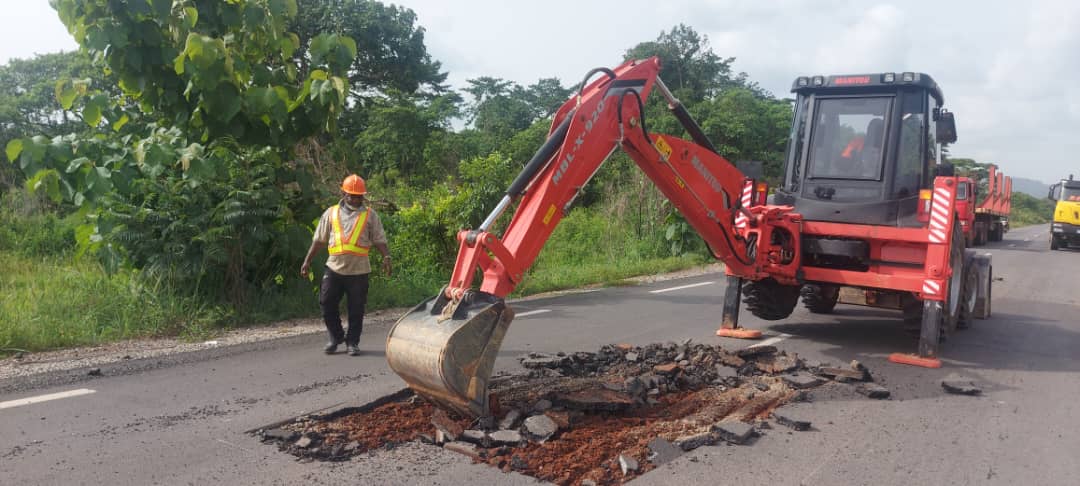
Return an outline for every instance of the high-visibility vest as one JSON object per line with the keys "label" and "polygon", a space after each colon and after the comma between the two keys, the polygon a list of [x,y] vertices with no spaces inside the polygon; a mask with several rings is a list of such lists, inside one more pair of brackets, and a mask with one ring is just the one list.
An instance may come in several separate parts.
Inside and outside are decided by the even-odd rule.
{"label": "high-visibility vest", "polygon": [[367,221],[368,215],[368,208],[358,214],[356,223],[351,233],[347,238],[343,238],[343,232],[339,214],[340,210],[339,205],[336,205],[331,208],[331,218],[333,233],[328,251],[330,255],[340,255],[344,254],[360,256],[368,256],[370,247],[360,246],[358,244],[359,238],[363,231]]}

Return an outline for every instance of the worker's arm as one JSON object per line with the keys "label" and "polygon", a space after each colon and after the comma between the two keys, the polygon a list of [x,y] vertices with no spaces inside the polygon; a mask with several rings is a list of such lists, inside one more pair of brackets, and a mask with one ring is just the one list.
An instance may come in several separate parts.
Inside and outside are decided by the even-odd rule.
{"label": "worker's arm", "polygon": [[311,261],[315,255],[315,254],[328,246],[325,242],[313,241],[306,255],[300,270],[300,275],[304,278],[308,278],[310,271],[310,267]]}
{"label": "worker's arm", "polygon": [[390,252],[387,243],[378,242],[373,245],[382,253],[382,268],[384,273],[388,276],[392,276],[392,266]]}

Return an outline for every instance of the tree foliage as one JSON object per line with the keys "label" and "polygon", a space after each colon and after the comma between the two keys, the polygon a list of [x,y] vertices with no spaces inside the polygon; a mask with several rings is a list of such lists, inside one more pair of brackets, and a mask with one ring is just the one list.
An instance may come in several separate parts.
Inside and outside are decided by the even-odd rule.
{"label": "tree foliage", "polygon": [[[88,57],[79,52],[62,52],[39,55],[29,59],[15,59],[0,67],[0,147],[7,147],[12,140],[41,135],[49,138],[78,130],[84,125],[77,113],[63,109],[58,98],[57,80],[78,80],[79,89],[107,89],[107,85],[99,70],[93,68]],[[23,180],[22,172],[7,164],[0,164],[0,191]],[[77,87],[73,85],[66,90],[59,90],[60,94],[75,93]]]}
{"label": "tree foliage", "polygon": [[348,69],[348,78],[357,93],[367,96],[377,92],[419,93],[441,94],[449,89],[444,84],[448,75],[442,71],[441,63],[431,58],[424,41],[425,30],[417,24],[416,14],[411,9],[369,0],[298,0],[299,14],[292,22],[290,29],[298,35],[301,46],[307,46],[322,33],[334,33],[353,39],[358,47],[357,54]]}
{"label": "tree foliage", "polygon": [[242,304],[246,292],[261,285],[304,250],[274,240],[289,239],[317,213],[309,172],[291,162],[294,145],[300,140],[333,129],[350,93],[346,76],[356,54],[355,41],[335,33],[314,35],[302,56],[306,63],[303,75],[294,58],[300,48],[298,35],[285,30],[299,9],[295,0],[157,0],[124,3],[111,0],[53,0],[52,4],[84,52],[117,83],[118,91],[98,89],[80,79],[59,79],[53,91],[62,109],[81,114],[86,130],[50,137],[38,135],[13,139],[6,144],[7,155],[28,176],[27,187],[81,209],[91,222],[75,232],[82,252],[93,251],[112,269],[125,260],[137,268]]}
{"label": "tree foliage", "polygon": [[60,17],[77,42],[116,79],[125,96],[137,102],[142,112],[157,121],[180,127],[204,143],[226,136],[247,144],[267,144],[286,147],[333,125],[348,95],[348,80],[344,77],[356,54],[355,41],[337,34],[321,34],[311,39],[306,54],[313,67],[301,77],[292,57],[300,48],[298,35],[285,30],[298,11],[296,0],[203,0],[123,2],[108,0],[51,0]]}
{"label": "tree foliage", "polygon": [[709,44],[708,37],[700,34],[690,26],[680,24],[667,31],[662,31],[655,41],[640,43],[626,51],[625,59],[642,59],[653,56],[660,57],[662,69],[660,75],[674,92],[685,102],[691,103],[714,96],[724,90],[735,87],[740,87],[749,89],[759,96],[768,96],[767,92],[751,81],[746,73],[734,73],[732,67],[735,57],[724,58],[714,52]]}
{"label": "tree foliage", "polygon": [[497,140],[506,140],[540,120],[548,117],[569,97],[571,90],[563,87],[557,78],[543,78],[531,85],[523,87],[514,82],[492,77],[481,77],[467,80],[470,85],[463,90],[473,98],[467,111],[470,121],[477,130]]}

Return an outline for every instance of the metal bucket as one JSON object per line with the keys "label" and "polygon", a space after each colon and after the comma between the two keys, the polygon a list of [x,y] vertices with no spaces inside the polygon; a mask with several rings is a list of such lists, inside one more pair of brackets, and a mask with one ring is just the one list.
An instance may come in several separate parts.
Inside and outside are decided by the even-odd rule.
{"label": "metal bucket", "polygon": [[458,302],[450,301],[443,292],[416,307],[396,322],[389,333],[386,346],[386,357],[391,368],[417,393],[439,404],[471,417],[490,416],[488,385],[498,351],[514,315],[503,299],[481,292],[469,291]]}

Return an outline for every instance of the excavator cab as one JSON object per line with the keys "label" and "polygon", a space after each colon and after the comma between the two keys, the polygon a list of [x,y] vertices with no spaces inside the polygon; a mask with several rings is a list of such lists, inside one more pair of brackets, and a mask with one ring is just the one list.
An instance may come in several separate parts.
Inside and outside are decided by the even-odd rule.
{"label": "excavator cab", "polygon": [[942,92],[930,76],[919,73],[881,73],[877,74],[798,77],[791,90],[797,94],[793,122],[786,155],[784,181],[775,191],[774,204],[793,206],[806,220],[894,227],[917,227],[922,225],[917,218],[920,190],[929,188],[940,160],[940,144],[955,141],[955,127],[950,113],[940,109],[944,102]]}

